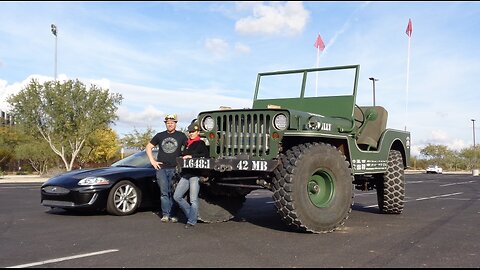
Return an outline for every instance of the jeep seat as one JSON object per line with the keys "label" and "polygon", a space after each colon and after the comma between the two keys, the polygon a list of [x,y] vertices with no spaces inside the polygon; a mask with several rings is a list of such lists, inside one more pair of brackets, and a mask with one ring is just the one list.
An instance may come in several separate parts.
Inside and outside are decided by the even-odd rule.
{"label": "jeep seat", "polygon": [[388,112],[381,106],[365,106],[360,108],[355,107],[354,113],[355,119],[362,119],[362,114],[359,110],[361,109],[365,115],[369,109],[375,111],[377,115],[376,119],[368,121],[364,119],[364,126],[362,130],[356,141],[360,148],[365,150],[370,149],[377,149],[380,137],[385,130],[388,116]]}

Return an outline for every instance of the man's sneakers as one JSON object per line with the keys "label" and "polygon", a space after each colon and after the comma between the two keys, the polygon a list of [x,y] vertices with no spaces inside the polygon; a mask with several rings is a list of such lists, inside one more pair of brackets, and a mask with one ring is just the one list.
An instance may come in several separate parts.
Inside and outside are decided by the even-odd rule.
{"label": "man's sneakers", "polygon": [[169,222],[169,221],[173,223],[177,223],[178,222],[178,218],[174,217],[163,216],[161,219],[161,221],[165,223]]}
{"label": "man's sneakers", "polygon": [[163,216],[161,219],[162,222],[167,223],[169,221],[169,217],[167,216]]}
{"label": "man's sneakers", "polygon": [[185,223],[187,224],[183,227],[186,229],[190,229],[194,228],[194,225],[189,223]]}

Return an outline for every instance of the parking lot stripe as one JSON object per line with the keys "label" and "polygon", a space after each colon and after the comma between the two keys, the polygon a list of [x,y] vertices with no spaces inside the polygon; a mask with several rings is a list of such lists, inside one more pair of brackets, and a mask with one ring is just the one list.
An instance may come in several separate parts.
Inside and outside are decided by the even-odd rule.
{"label": "parking lot stripe", "polygon": [[442,187],[454,185],[464,184],[475,183],[476,181],[471,180],[473,181],[469,181],[463,182],[453,183],[441,185],[439,186]]}
{"label": "parking lot stripe", "polygon": [[437,198],[446,197],[462,194],[464,193],[462,192],[459,192],[455,193],[448,194],[433,196],[429,197],[425,197],[416,199],[414,200],[419,201],[424,200]]}
{"label": "parking lot stripe", "polygon": [[41,265],[52,263],[60,262],[62,261],[76,259],[91,256],[99,255],[107,253],[116,252],[120,250],[114,249],[109,249],[111,250],[106,250],[95,252],[83,254],[54,259],[43,261],[32,263],[19,265],[8,267],[5,268],[24,268]]}
{"label": "parking lot stripe", "polygon": [[[440,198],[452,196],[463,194],[463,192],[458,192],[456,193],[446,194],[434,196],[428,197],[424,197],[412,200],[406,200],[405,203],[413,201],[420,201],[430,199]],[[365,206],[362,208],[368,208],[377,207],[378,205],[379,204],[375,204],[373,205]]]}

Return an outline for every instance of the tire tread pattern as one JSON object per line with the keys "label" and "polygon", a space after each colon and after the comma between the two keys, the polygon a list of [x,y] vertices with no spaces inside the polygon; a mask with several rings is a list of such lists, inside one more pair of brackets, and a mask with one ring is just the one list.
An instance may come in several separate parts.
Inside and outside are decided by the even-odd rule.
{"label": "tire tread pattern", "polygon": [[308,155],[312,151],[317,151],[321,149],[325,151],[325,156],[340,155],[344,163],[342,167],[343,168],[348,171],[348,176],[349,174],[352,182],[353,180],[353,175],[350,168],[350,163],[347,161],[345,156],[335,147],[329,144],[321,143],[307,143],[295,146],[286,151],[286,153],[280,155],[280,165],[274,170],[274,190],[273,199],[278,212],[284,222],[288,225],[300,231],[303,231],[317,233],[326,233],[331,232],[343,225],[348,218],[353,202],[353,183],[352,186],[352,196],[348,211],[342,220],[325,228],[319,229],[310,228],[301,221],[298,214],[298,210],[293,197],[293,180],[294,176],[297,172],[299,163],[305,155]]}
{"label": "tire tread pattern", "polygon": [[399,214],[403,212],[404,205],[405,191],[405,183],[403,159],[402,154],[397,150],[390,150],[389,155],[388,161],[387,170],[380,181],[378,188],[377,186],[378,204],[381,213],[390,214]]}

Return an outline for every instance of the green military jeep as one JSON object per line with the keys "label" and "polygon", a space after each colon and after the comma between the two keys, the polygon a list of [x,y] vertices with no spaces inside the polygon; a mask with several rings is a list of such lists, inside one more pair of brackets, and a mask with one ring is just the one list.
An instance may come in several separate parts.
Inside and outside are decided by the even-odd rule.
{"label": "green military jeep", "polygon": [[200,198],[199,219],[209,223],[230,220],[241,207],[246,195],[254,189],[267,189],[273,192],[273,199],[279,214],[285,223],[299,230],[317,233],[330,232],[343,225],[351,210],[354,195],[353,188],[365,191],[376,189],[379,209],[381,213],[398,214],[403,212],[405,191],[404,168],[408,166],[410,154],[410,132],[386,128],[387,112],[382,106],[360,106],[356,104],[359,65],[258,73],[252,109],[233,109],[224,107],[218,110],[201,112],[197,118],[202,129],[202,134],[210,148],[210,157],[185,160],[178,159],[179,168],[191,168],[208,177],[202,178]]}

